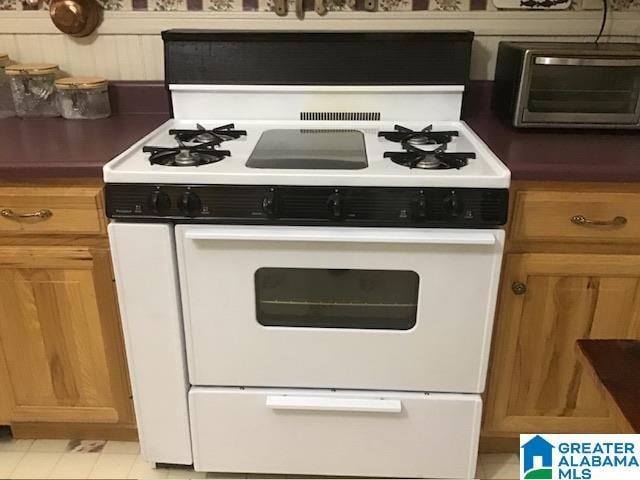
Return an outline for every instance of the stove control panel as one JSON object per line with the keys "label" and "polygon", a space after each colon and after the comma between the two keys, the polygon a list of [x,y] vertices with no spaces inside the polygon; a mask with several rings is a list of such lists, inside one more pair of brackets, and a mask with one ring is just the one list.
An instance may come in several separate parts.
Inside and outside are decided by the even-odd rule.
{"label": "stove control panel", "polygon": [[508,189],[381,187],[306,187],[282,186],[178,185],[124,184],[107,184],[105,188],[106,211],[109,218],[133,221],[189,223],[313,225],[436,227],[487,228],[506,224],[508,204]]}

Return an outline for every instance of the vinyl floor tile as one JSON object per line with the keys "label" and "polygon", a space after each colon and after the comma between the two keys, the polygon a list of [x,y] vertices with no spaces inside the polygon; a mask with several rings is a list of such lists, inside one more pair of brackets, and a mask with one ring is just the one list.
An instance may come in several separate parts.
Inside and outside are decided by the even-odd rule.
{"label": "vinyl floor tile", "polygon": [[168,474],[167,478],[172,479],[202,479],[206,478],[206,474],[201,472],[195,472],[189,468],[168,468]]}
{"label": "vinyl floor tile", "polygon": [[154,468],[140,456],[138,456],[127,476],[128,479],[146,480],[157,479],[166,479],[168,476],[168,470],[164,468]]}
{"label": "vinyl floor tile", "polygon": [[32,444],[28,452],[49,453],[58,453],[62,454],[66,451],[70,441],[69,440],[47,439],[36,439]]}
{"label": "vinyl floor tile", "polygon": [[7,437],[0,439],[0,452],[27,452],[30,448],[33,443],[33,440],[28,439],[12,439]]}
{"label": "vinyl floor tile", "polygon": [[140,452],[140,447],[138,442],[114,441],[108,441],[102,450],[102,454],[127,454],[138,455]]}
{"label": "vinyl floor tile", "polygon": [[55,466],[62,456],[62,453],[54,453],[36,452],[28,451],[21,459],[13,471],[9,476],[10,479],[27,479],[36,480],[48,478]]}
{"label": "vinyl floor tile", "polygon": [[52,479],[86,479],[89,475],[96,463],[100,455],[99,453],[80,453],[74,452],[63,454],[58,462],[53,469],[49,476]]}
{"label": "vinyl floor tile", "polygon": [[519,463],[491,463],[487,464],[482,464],[482,469],[485,480],[510,480],[519,478],[520,472]]}
{"label": "vinyl floor tile", "polygon": [[9,477],[16,467],[26,452],[16,451],[0,451],[0,479],[4,479]]}
{"label": "vinyl floor tile", "polygon": [[121,454],[106,454],[102,453],[88,476],[89,479],[105,479],[109,480],[126,479],[133,465],[137,458],[137,455]]}

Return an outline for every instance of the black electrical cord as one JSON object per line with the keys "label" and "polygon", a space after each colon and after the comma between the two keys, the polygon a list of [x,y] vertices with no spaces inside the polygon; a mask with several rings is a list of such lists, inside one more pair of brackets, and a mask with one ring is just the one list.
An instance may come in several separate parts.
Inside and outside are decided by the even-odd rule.
{"label": "black electrical cord", "polygon": [[603,13],[601,26],[598,34],[595,40],[596,45],[598,43],[604,31],[607,19],[608,11],[608,0],[603,0]]}

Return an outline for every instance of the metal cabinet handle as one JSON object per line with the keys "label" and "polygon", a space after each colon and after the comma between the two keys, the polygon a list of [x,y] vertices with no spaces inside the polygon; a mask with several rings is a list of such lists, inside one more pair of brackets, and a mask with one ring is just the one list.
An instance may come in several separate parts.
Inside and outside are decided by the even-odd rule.
{"label": "metal cabinet handle", "polygon": [[18,221],[25,219],[35,219],[35,218],[44,220],[50,218],[53,214],[51,210],[47,209],[42,209],[32,213],[25,213],[21,214],[17,213],[10,209],[0,209],[0,215],[5,218]]}
{"label": "metal cabinet handle", "polygon": [[543,56],[539,57],[536,57],[534,63],[538,65],[569,66],[585,66],[608,67],[635,67],[640,66],[640,60],[631,58],[580,58],[558,57],[550,57]]}
{"label": "metal cabinet handle", "polygon": [[576,215],[571,217],[570,221],[577,225],[582,225],[605,226],[620,226],[625,225],[628,221],[626,217],[621,216],[617,216],[610,220],[603,221],[601,220],[592,220],[587,218],[582,215]]}
{"label": "metal cabinet handle", "polygon": [[521,295],[525,294],[527,290],[527,285],[519,281],[517,281],[512,283],[512,291],[517,295]]}

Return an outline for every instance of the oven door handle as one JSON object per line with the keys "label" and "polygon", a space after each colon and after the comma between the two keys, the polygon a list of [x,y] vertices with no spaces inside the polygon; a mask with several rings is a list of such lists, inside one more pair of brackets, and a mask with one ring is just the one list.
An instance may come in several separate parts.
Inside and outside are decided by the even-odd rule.
{"label": "oven door handle", "polygon": [[496,236],[488,231],[454,230],[392,229],[337,227],[339,228],[307,227],[271,227],[214,226],[201,229],[185,230],[185,239],[198,241],[215,240],[277,241],[318,242],[384,243],[417,244],[462,245],[484,245],[489,246],[497,244]]}
{"label": "oven door handle", "polygon": [[362,398],[349,398],[314,396],[276,395],[269,395],[266,399],[266,406],[274,410],[290,410],[348,412],[391,413],[402,413],[402,404],[400,400],[394,399]]}

